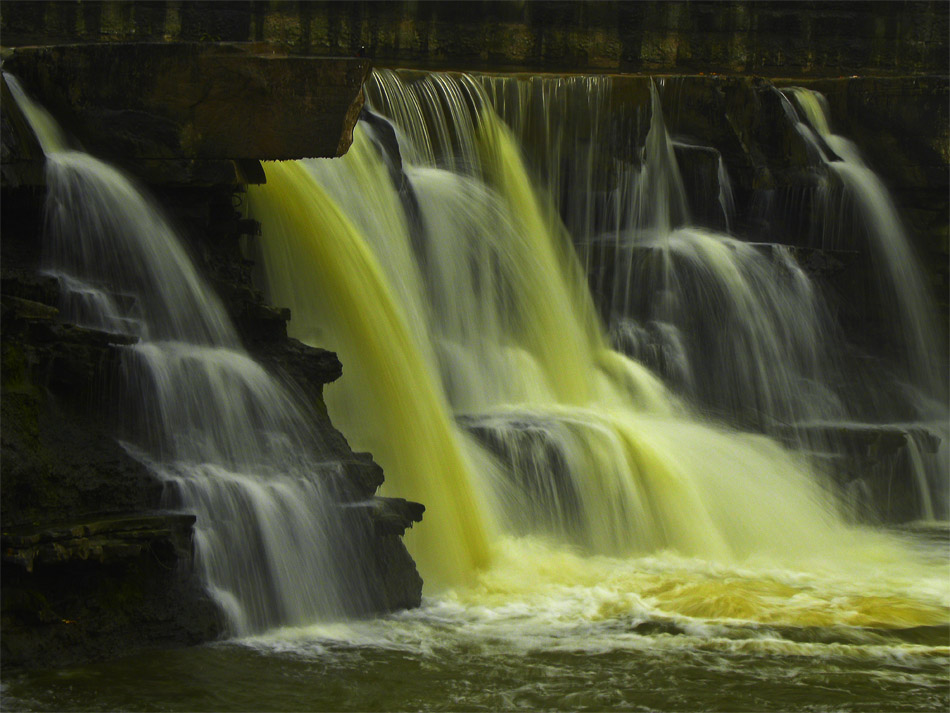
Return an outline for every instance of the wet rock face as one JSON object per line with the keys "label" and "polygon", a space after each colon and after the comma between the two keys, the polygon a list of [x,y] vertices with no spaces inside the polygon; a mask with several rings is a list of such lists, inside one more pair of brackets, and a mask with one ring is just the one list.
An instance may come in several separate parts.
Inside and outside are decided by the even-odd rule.
{"label": "wet rock face", "polygon": [[348,612],[357,617],[421,605],[422,580],[400,536],[415,523],[422,522],[425,506],[398,498],[382,498],[374,495],[385,479],[384,472],[369,453],[354,452],[345,438],[331,423],[323,397],[323,386],[339,378],[345,369],[335,353],[307,345],[287,336],[286,325],[291,316],[289,310],[268,304],[255,281],[255,242],[261,238],[257,224],[241,219],[240,205],[243,199],[238,186],[218,186],[210,188],[161,188],[156,194],[185,238],[200,270],[218,292],[249,354],[290,388],[315,424],[322,440],[320,457],[337,464],[338,477],[330,484],[338,503],[338,512],[350,537],[338,546],[367,592],[367,601]]}
{"label": "wet rock face", "polygon": [[919,467],[915,462],[934,461],[941,446],[941,436],[923,426],[850,424],[821,424],[800,429],[796,436],[791,429],[776,436],[792,445],[795,438],[805,437],[813,442],[836,443],[835,453],[825,453],[819,464],[841,496],[851,516],[859,521],[875,523],[910,523],[921,518],[921,503],[930,498],[920,478]]}
{"label": "wet rock face", "polygon": [[822,92],[828,100],[834,130],[850,138],[857,143],[869,164],[887,185],[899,207],[902,218],[916,242],[916,251],[933,282],[933,292],[944,315],[949,311],[950,281],[950,244],[948,222],[950,211],[950,120],[947,115],[950,104],[950,88],[945,65],[942,76],[897,79],[877,78],[816,80],[799,84]]}
{"label": "wet rock face", "polygon": [[54,295],[48,283],[40,287],[15,275],[5,262],[2,304],[2,422],[0,460],[3,471],[3,487],[0,496],[4,527],[71,518],[78,513],[104,513],[157,507],[163,490],[160,482],[126,454],[109,434],[109,414],[99,397],[100,377],[117,363],[116,345],[123,343],[123,338],[58,322],[58,311],[49,304],[11,295],[18,291],[41,297]]}
{"label": "wet rock face", "polygon": [[[193,514],[155,512],[175,500],[163,482],[118,444],[114,384],[123,348],[135,338],[83,328],[64,321],[58,309],[61,282],[42,271],[43,189],[5,186],[0,291],[2,369],[0,455],[3,478],[0,501],[3,517],[3,661],[8,666],[56,665],[115,656],[143,647],[188,645],[216,638],[224,632],[224,621],[193,569]],[[365,580],[368,596],[349,613],[362,616],[420,604],[422,581],[399,535],[422,518],[422,505],[373,497],[385,476],[369,453],[353,453],[342,434],[331,424],[322,396],[323,385],[340,377],[343,369],[335,354],[286,337],[288,310],[268,305],[253,280],[253,266],[244,249],[258,238],[258,225],[241,217],[239,189],[228,184],[211,187],[157,187],[157,198],[178,228],[199,271],[217,290],[249,353],[294,391],[321,434],[320,457],[339,465],[329,476],[348,536],[340,545],[355,578]]]}
{"label": "wet rock face", "polygon": [[108,517],[98,520],[41,527],[31,526],[7,527],[2,536],[3,561],[20,566],[27,572],[34,572],[37,567],[46,567],[81,561],[96,562],[100,564],[114,564],[140,555],[149,550],[156,552],[160,550],[167,560],[190,560],[192,547],[191,532],[196,519],[194,515],[173,513],[165,514],[140,514]]}
{"label": "wet rock face", "polygon": [[192,643],[218,636],[222,630],[218,612],[192,575],[193,516],[145,515],[160,507],[164,486],[152,473],[126,453],[112,435],[110,406],[102,396],[105,379],[117,362],[117,350],[130,339],[64,323],[55,307],[59,296],[58,280],[37,272],[41,191],[4,191],[0,328],[3,332],[0,401],[0,468],[3,474],[0,502],[2,514],[2,654],[5,665],[57,665],[115,655],[146,646]]}
{"label": "wet rock face", "polygon": [[194,516],[162,513],[144,513],[42,527],[30,525],[4,529],[2,537],[2,652],[5,666],[55,666],[111,656],[138,648],[192,644],[214,638],[221,633],[223,623],[215,605],[191,575]]}
{"label": "wet rock face", "polygon": [[193,516],[168,515],[115,517],[118,512],[144,513],[160,506],[164,484],[123,450],[110,434],[91,389],[115,354],[104,334],[52,322],[55,309],[37,302],[3,296],[3,382],[0,397],[0,464],[3,474],[0,505],[3,514],[2,551],[2,654],[5,665],[58,665],[115,655],[146,646],[187,644],[217,637],[222,630],[219,613],[192,575]]}
{"label": "wet rock face", "polygon": [[[881,177],[892,195],[943,315],[948,312],[947,297],[950,292],[948,224],[950,220],[950,119],[948,115],[950,84],[946,76],[918,77],[841,77],[821,79],[769,80],[756,76],[666,76],[658,86],[665,124],[676,146],[677,158],[692,207],[700,206],[692,217],[708,228],[722,228],[715,201],[714,154],[702,147],[715,147],[728,170],[736,212],[732,232],[752,241],[766,240],[808,248],[812,230],[809,222],[819,176],[804,139],[785,113],[781,91],[795,85],[818,91],[827,98],[832,131],[854,142],[870,167]],[[608,155],[635,162],[650,124],[649,77],[615,76],[611,109],[617,124]],[[767,206],[771,218],[763,222],[762,210]]]}

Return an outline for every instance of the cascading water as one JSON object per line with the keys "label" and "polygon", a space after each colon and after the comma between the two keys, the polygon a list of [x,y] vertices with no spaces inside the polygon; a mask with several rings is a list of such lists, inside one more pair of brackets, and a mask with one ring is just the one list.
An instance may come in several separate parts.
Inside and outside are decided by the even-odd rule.
{"label": "cascading water", "polygon": [[169,502],[196,514],[197,563],[209,588],[227,613],[232,634],[247,634],[280,624],[300,624],[362,608],[360,584],[343,569],[341,516],[333,510],[330,493],[339,466],[322,458],[320,437],[307,410],[245,353],[220,301],[201,280],[171,227],[136,186],[118,170],[80,151],[71,150],[51,117],[25,94],[15,78],[3,76],[34,129],[46,156],[47,196],[45,242],[45,268],[60,279],[63,315],[76,324],[138,337],[138,343],[124,348],[117,389],[119,404],[109,404],[128,450],[166,480]]}
{"label": "cascading water", "polygon": [[[818,188],[808,239],[824,248],[856,249],[867,255],[875,295],[871,315],[883,343],[885,377],[865,376],[864,391],[871,391],[890,380],[898,388],[889,390],[889,403],[874,402],[873,408],[847,414],[854,420],[895,422],[906,427],[907,441],[904,458],[918,485],[920,514],[925,519],[950,519],[950,461],[945,447],[950,437],[950,407],[948,403],[946,366],[939,349],[941,329],[936,320],[936,309],[926,287],[927,280],[910,245],[893,202],[880,178],[865,164],[855,144],[832,131],[826,99],[815,91],[793,86],[785,90],[786,112],[810,147],[824,173]],[[921,443],[931,439],[930,433],[943,445],[925,455]]]}
{"label": "cascading water", "polygon": [[[937,403],[930,408],[945,408],[947,387],[937,346],[939,330],[934,317],[936,310],[925,286],[926,280],[911,249],[895,207],[882,182],[864,162],[856,146],[849,140],[832,132],[824,98],[815,91],[794,87],[786,90],[795,101],[804,117],[796,127],[815,148],[825,168],[838,180],[826,182],[822,188],[822,210],[826,215],[817,238],[823,247],[850,248],[860,247],[870,252],[877,278],[875,283],[883,310],[882,321],[898,332],[894,339],[901,378]],[[816,134],[832,153],[830,157],[816,138]],[[857,247],[854,240],[863,240]]]}
{"label": "cascading water", "polygon": [[[249,189],[249,212],[262,222],[261,251],[272,301],[292,308],[291,332],[302,339],[331,345],[353,373],[328,391],[328,407],[359,446],[372,449],[387,470],[389,486],[453,515],[440,523],[431,518],[409,544],[432,590],[472,581],[458,572],[478,562],[471,532],[460,538],[458,524],[479,521],[477,550],[494,556],[475,591],[526,592],[539,580],[571,587],[571,576],[541,575],[565,544],[595,555],[629,557],[668,552],[720,562],[768,562],[773,566],[853,567],[862,581],[872,568],[904,557],[884,537],[843,524],[831,495],[820,487],[806,462],[765,438],[702,423],[643,365],[611,349],[570,240],[598,240],[613,211],[611,246],[622,256],[629,243],[657,252],[664,300],[654,318],[676,335],[666,353],[680,351],[695,323],[677,322],[676,305],[691,300],[681,269],[704,273],[723,303],[712,306],[721,327],[738,330],[739,347],[720,361],[746,382],[739,385],[771,423],[791,413],[839,413],[841,406],[817,379],[820,320],[808,282],[787,251],[768,257],[730,237],[687,228],[689,213],[671,144],[655,111],[642,168],[618,167],[614,174],[624,179],[607,201],[584,193],[583,172],[572,205],[582,205],[593,225],[571,236],[558,215],[566,209],[532,185],[514,137],[544,114],[528,99],[538,96],[545,111],[566,102],[577,85],[569,80],[523,80],[438,74],[407,83],[392,72],[375,72],[366,88],[372,114],[357,127],[353,146],[343,160],[266,164],[267,184]],[[630,302],[645,286],[629,258],[614,263]],[[585,79],[592,103],[609,94],[609,79]],[[689,379],[700,379],[702,353],[689,354]],[[557,543],[540,554],[526,545],[538,537]],[[560,148],[566,139],[552,130],[539,143]],[[776,602],[777,610],[749,616],[798,617]],[[729,616],[690,599],[705,615]],[[561,155],[545,155],[539,162],[557,167]],[[666,187],[655,200],[654,182]],[[780,321],[796,311],[796,322]]]}
{"label": "cascading water", "polygon": [[[650,104],[652,111],[639,166],[625,164],[620,172],[632,178],[619,184],[600,224],[602,233],[581,237],[580,243],[593,265],[593,287],[600,296],[602,314],[611,328],[614,346],[649,365],[695,405],[719,418],[771,433],[805,419],[835,418],[844,411],[836,395],[822,383],[833,368],[820,352],[833,339],[814,288],[789,253],[779,247],[745,243],[730,236],[691,225],[688,201],[672,142],[665,127],[656,85],[651,83]],[[721,157],[717,156],[716,173],[719,184],[714,200],[722,207],[722,224],[728,225],[733,208],[728,179]]]}
{"label": "cascading water", "polygon": [[[663,92],[645,82],[619,98],[609,78],[492,77],[375,71],[365,88],[369,106],[343,159],[265,164],[267,184],[248,188],[249,210],[263,225],[257,248],[272,304],[291,307],[296,337],[340,352],[346,374],[325,393],[330,412],[354,445],[371,450],[385,468],[391,493],[426,503],[426,521],[406,538],[429,587],[422,608],[376,619],[288,627],[239,642],[34,679],[12,694],[70,704],[108,688],[114,708],[148,694],[169,701],[167,680],[177,683],[169,707],[309,709],[787,709],[945,709],[949,610],[945,534],[931,529],[898,533],[848,525],[813,467],[823,441],[802,424],[851,418],[851,403],[838,392],[826,346],[837,338],[820,298],[789,247],[746,243],[720,231],[738,223],[722,157],[713,149],[668,136],[657,101]],[[700,156],[709,170],[698,183],[679,174],[684,156]],[[228,466],[203,464],[197,470],[216,482],[229,481]],[[615,131],[615,118],[625,112],[637,136]],[[712,203],[704,208],[686,199],[698,185]],[[126,299],[89,289],[89,302]],[[788,451],[761,431],[797,446]],[[909,449],[911,460],[926,460],[924,451]],[[223,359],[234,353],[203,344]],[[890,467],[872,453],[872,467]]]}
{"label": "cascading water", "polygon": [[[823,139],[817,139],[786,101],[792,123],[810,137],[817,173],[827,172],[808,223],[827,246],[869,252],[876,266],[879,321],[892,336],[867,356],[847,343],[823,291],[796,263],[794,247],[758,241],[773,239],[767,230],[754,232],[743,241],[708,229],[729,226],[736,211],[722,154],[691,139],[671,140],[664,123],[657,82],[640,99],[649,108],[648,120],[622,121],[629,107],[611,92],[608,79],[525,80],[517,82],[484,78],[498,112],[511,125],[537,175],[549,190],[588,270],[592,291],[615,347],[647,365],[694,406],[718,419],[770,434],[810,454],[814,465],[836,480],[858,430],[871,440],[875,428],[901,432],[908,444],[878,482],[900,482],[917,491],[915,514],[904,508],[899,516],[946,519],[950,513],[946,454],[930,444],[949,440],[946,391],[932,304],[893,207],[879,179],[861,161],[852,143],[830,133],[827,119],[813,93],[795,90],[808,99]],[[642,147],[634,146],[612,126],[645,126]],[[554,122],[544,131],[545,116],[580,115],[579,121]],[[685,161],[691,172],[692,191],[688,192],[679,167]],[[833,144],[848,161],[827,159]],[[857,508],[872,517],[877,509],[864,502]],[[676,85],[665,93],[677,97]],[[803,234],[804,245],[816,243]]]}
{"label": "cascading water", "polygon": [[[368,437],[378,448],[374,455],[389,470],[403,474],[393,491],[414,500],[426,496],[427,528],[410,535],[432,537],[440,544],[430,552],[419,552],[420,562],[432,576],[455,582],[484,563],[487,557],[483,523],[468,476],[470,459],[460,435],[453,430],[445,398],[429,377],[432,355],[414,337],[408,316],[416,306],[410,301],[401,305],[382,275],[383,267],[361,238],[352,221],[333,204],[301,164],[280,164],[270,167],[267,186],[278,199],[273,206],[259,205],[254,193],[248,195],[257,216],[288,239],[286,243],[263,241],[267,249],[274,248],[266,264],[275,301],[291,305],[301,326],[294,333],[305,341],[329,343],[345,358],[353,358],[351,374],[362,400],[342,398],[334,418],[359,442]],[[301,282],[273,278],[291,271],[303,261],[319,278]],[[398,243],[386,257],[390,267],[412,271]],[[406,233],[398,216],[384,227],[397,235]],[[308,241],[313,233],[333,236],[333,241]],[[364,416],[369,403],[374,418]],[[438,471],[438,480],[428,477]]]}

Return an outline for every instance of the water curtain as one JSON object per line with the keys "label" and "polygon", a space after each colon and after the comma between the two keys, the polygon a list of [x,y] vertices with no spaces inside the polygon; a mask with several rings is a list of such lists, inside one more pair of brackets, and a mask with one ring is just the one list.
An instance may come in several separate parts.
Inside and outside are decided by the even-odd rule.
{"label": "water curtain", "polygon": [[44,241],[44,270],[60,279],[63,317],[79,325],[138,338],[134,345],[123,347],[116,401],[108,403],[128,451],[165,480],[168,504],[196,514],[196,563],[207,585],[224,610],[232,633],[243,635],[281,624],[300,624],[358,609],[365,594],[348,558],[339,515],[330,496],[341,466],[326,457],[309,410],[245,353],[222,304],[198,274],[180,240],[154,202],[126,174],[83,152],[70,148],[63,132],[49,114],[27,96],[14,77],[3,75],[45,152],[47,190]]}
{"label": "water curtain", "polygon": [[[763,556],[785,561],[836,550],[863,537],[847,525],[805,455],[792,454],[770,439],[707,422],[663,383],[663,373],[612,347],[573,243],[603,238],[595,229],[572,235],[562,217],[566,211],[547,180],[534,181],[516,135],[546,112],[570,105],[577,85],[569,80],[501,78],[443,74],[421,76],[374,72],[366,88],[369,108],[344,159],[265,164],[268,182],[249,190],[249,212],[263,223],[261,251],[270,298],[292,308],[291,332],[305,341],[326,344],[339,352],[349,372],[328,393],[328,406],[350,438],[375,453],[387,471],[387,487],[433,506],[434,515],[408,542],[431,588],[468,581],[509,535],[540,536],[595,554],[625,555],[666,550],[727,561]],[[640,289],[664,299],[652,318],[659,334],[672,334],[670,352],[690,338],[675,321],[676,300],[689,300],[687,273],[710,284],[723,303],[709,305],[719,329],[735,329],[738,346],[718,358],[738,381],[717,387],[745,390],[761,425],[792,415],[840,414],[839,401],[817,381],[821,328],[814,290],[788,250],[769,255],[726,235],[688,226],[689,210],[653,88],[654,108],[642,165],[623,169],[629,191],[616,190],[608,203],[590,197],[585,206],[610,206],[617,217],[610,243],[623,298],[614,302],[618,317],[632,319],[629,308]],[[568,163],[554,117],[540,141],[551,152],[538,161],[551,166]],[[659,277],[637,272],[631,248],[657,253]],[[684,379],[697,380],[703,353],[690,353]],[[598,87],[590,102],[610,93],[607,79],[583,80]],[[776,364],[797,349],[790,367],[775,376]],[[646,196],[667,196],[648,209]],[[561,181],[554,168],[544,179]],[[794,324],[780,320],[796,311]]]}

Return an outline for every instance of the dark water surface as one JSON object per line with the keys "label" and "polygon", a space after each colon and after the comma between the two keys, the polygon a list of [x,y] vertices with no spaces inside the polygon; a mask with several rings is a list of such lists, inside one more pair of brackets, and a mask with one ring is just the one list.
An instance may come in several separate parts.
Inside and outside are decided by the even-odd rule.
{"label": "dark water surface", "polygon": [[910,537],[932,566],[929,582],[881,571],[879,592],[869,580],[856,584],[862,595],[843,577],[723,566],[664,555],[627,561],[548,554],[554,575],[538,567],[533,581],[524,581],[525,559],[540,558],[541,550],[519,544],[510,550],[520,560],[512,578],[497,573],[468,590],[428,598],[421,609],[372,620],[331,623],[273,631],[258,637],[179,650],[143,653],[114,661],[49,671],[4,672],[2,710],[333,711],[420,710],[661,710],[944,711],[950,709],[950,634],[945,597],[948,576],[946,532],[942,529],[915,532]]}
{"label": "dark water surface", "polygon": [[435,646],[432,651],[397,651],[371,646],[336,646],[313,640],[294,652],[227,644],[138,656],[111,663],[18,676],[7,683],[4,710],[166,710],[170,711],[429,710],[579,709],[668,710],[883,710],[940,711],[948,708],[947,656],[855,659],[845,652],[830,656],[768,654],[695,650],[620,651],[602,652],[514,652],[488,642],[477,650],[461,646]]}

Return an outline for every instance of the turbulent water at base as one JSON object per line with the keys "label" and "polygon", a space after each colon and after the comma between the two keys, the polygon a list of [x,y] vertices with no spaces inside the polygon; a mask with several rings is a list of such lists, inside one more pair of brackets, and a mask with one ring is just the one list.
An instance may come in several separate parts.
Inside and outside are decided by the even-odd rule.
{"label": "turbulent water at base", "polygon": [[[667,710],[939,711],[947,708],[948,631],[945,622],[945,576],[920,578],[921,564],[878,561],[873,572],[860,567],[818,572],[751,564],[729,565],[664,553],[634,558],[587,557],[536,541],[509,539],[498,543],[493,565],[474,586],[428,598],[422,608],[383,618],[282,629],[241,641],[180,651],[145,654],[113,662],[6,678],[3,708],[43,710],[326,711],[417,710]],[[919,557],[931,557],[935,573],[946,560],[946,535],[932,544],[918,539]]]}
{"label": "turbulent water at base", "polygon": [[[342,159],[264,164],[268,183],[248,188],[249,213],[263,224],[257,256],[272,304],[291,308],[293,336],[339,352],[346,373],[326,391],[331,417],[355,447],[370,450],[385,469],[387,493],[426,503],[425,520],[406,537],[427,584],[422,608],[370,620],[303,623],[295,616],[279,629],[221,644],[6,680],[4,707],[109,709],[155,707],[171,710],[606,710],[943,710],[949,705],[950,585],[946,524],[930,522],[891,530],[854,525],[813,452],[831,445],[814,435],[815,425],[859,420],[835,385],[837,336],[819,294],[788,248],[751,244],[701,225],[684,191],[676,154],[685,145],[667,135],[656,86],[648,94],[645,141],[636,160],[623,159],[611,130],[612,87],[610,78],[510,78],[435,74],[416,79],[376,70],[366,86],[368,109]],[[735,220],[727,171],[720,157],[712,213],[720,231]],[[921,490],[939,500],[932,470],[921,463]]]}
{"label": "turbulent water at base", "polygon": [[[849,523],[812,450],[825,444],[814,427],[856,419],[835,383],[837,335],[819,293],[788,248],[747,242],[692,225],[673,142],[665,132],[656,87],[640,164],[615,162],[609,176],[598,175],[606,160],[590,147],[607,134],[610,78],[532,79],[436,74],[413,80],[378,70],[366,86],[368,108],[343,159],[264,164],[268,183],[249,188],[249,214],[261,221],[260,260],[270,299],[291,309],[294,336],[339,351],[347,373],[326,394],[331,415],[357,447],[371,450],[386,470],[388,492],[427,503],[426,521],[407,540],[426,581],[427,603],[420,611],[371,623],[282,630],[247,643],[249,657],[275,655],[307,669],[314,661],[348,681],[350,666],[404,663],[430,686],[440,673],[465,681],[439,702],[394,691],[391,699],[355,696],[357,707],[581,707],[669,708],[926,706],[946,703],[949,590],[943,524],[903,536]],[[733,666],[755,671],[735,678],[769,693],[701,697],[696,681],[726,688]],[[717,200],[722,227],[730,226],[732,201],[721,159]],[[939,473],[921,476],[921,516],[931,516]],[[527,683],[499,682],[504,667],[525,672]],[[828,682],[839,675],[861,704]],[[459,657],[466,673],[435,662]],[[597,681],[586,694],[579,681]]]}
{"label": "turbulent water at base", "polygon": [[232,633],[246,635],[279,625],[310,623],[354,609],[360,595],[340,567],[342,530],[327,493],[340,466],[321,458],[320,438],[306,409],[241,349],[240,342],[220,301],[202,281],[172,228],[138,186],[119,171],[85,153],[69,149],[62,132],[45,111],[26,96],[14,77],[3,76],[34,129],[46,156],[47,199],[44,247],[46,271],[59,279],[62,296],[61,313],[71,323],[137,338],[137,343],[122,348],[121,369],[103,407],[110,410],[128,451],[165,480],[168,505],[196,514],[196,559],[207,585],[224,610]]}

